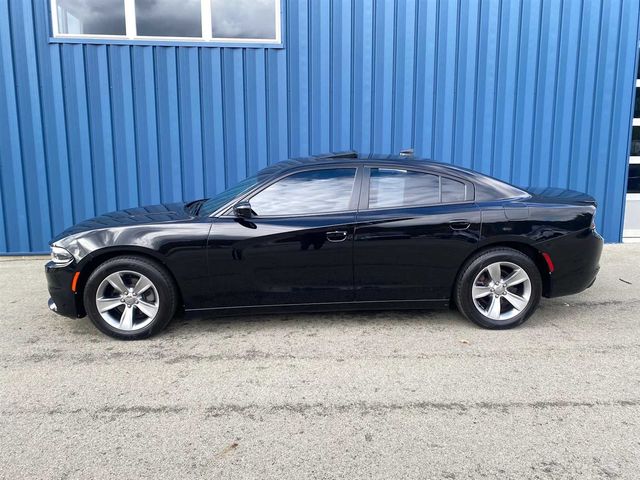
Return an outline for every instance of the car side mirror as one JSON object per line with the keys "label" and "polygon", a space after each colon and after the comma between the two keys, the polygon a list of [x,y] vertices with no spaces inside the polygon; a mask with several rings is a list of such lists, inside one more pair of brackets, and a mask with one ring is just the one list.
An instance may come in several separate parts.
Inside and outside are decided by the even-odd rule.
{"label": "car side mirror", "polygon": [[233,210],[236,217],[245,218],[251,218],[253,213],[251,206],[249,201],[241,201],[234,206]]}

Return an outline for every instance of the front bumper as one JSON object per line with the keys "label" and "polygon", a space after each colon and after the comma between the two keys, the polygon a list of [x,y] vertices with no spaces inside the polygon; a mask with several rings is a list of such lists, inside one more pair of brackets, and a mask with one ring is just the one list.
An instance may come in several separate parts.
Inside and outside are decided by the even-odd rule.
{"label": "front bumper", "polygon": [[63,316],[76,317],[84,317],[85,313],[78,295],[71,290],[72,281],[75,273],[75,269],[73,264],[66,267],[60,267],[52,262],[48,262],[45,266],[45,272],[49,293],[51,297],[48,303],[50,310]]}

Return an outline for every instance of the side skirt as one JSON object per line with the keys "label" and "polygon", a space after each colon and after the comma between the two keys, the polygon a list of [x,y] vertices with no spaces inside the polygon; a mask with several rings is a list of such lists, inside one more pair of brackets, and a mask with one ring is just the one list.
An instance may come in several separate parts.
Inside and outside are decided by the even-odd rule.
{"label": "side skirt", "polygon": [[247,313],[256,314],[323,312],[356,311],[395,310],[436,309],[450,308],[450,299],[438,299],[436,300],[420,300],[400,301],[396,300],[384,301],[364,301],[342,302],[316,303],[287,304],[247,306],[229,307],[220,307],[189,309],[184,310],[186,314],[209,313],[224,316],[242,315]]}

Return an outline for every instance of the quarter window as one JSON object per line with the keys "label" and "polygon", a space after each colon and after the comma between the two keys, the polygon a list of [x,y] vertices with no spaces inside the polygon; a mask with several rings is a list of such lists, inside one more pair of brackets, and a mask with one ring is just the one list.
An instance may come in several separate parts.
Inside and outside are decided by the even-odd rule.
{"label": "quarter window", "polygon": [[464,183],[444,177],[441,177],[441,190],[442,194],[441,199],[443,203],[447,203],[460,202],[466,200],[466,187]]}
{"label": "quarter window", "polygon": [[176,41],[199,41],[244,43],[277,44],[281,42],[280,0],[73,0],[50,0],[53,34],[54,38],[84,38],[126,40],[147,40],[152,39]]}
{"label": "quarter window", "polygon": [[349,210],[356,172],[356,168],[339,168],[300,172],[286,177],[271,185],[250,199],[251,207],[257,216],[274,216],[307,215],[345,211]]}

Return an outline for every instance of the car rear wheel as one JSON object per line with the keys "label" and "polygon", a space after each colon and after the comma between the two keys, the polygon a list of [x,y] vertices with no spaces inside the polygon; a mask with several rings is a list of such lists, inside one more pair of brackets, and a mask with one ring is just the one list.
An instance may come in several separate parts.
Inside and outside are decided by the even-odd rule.
{"label": "car rear wheel", "polygon": [[511,328],[521,324],[535,311],[541,297],[541,278],[537,267],[530,257],[519,251],[508,248],[494,248],[483,252],[473,257],[465,264],[457,281],[455,291],[455,300],[459,309],[468,319],[485,328],[498,329]]}
{"label": "car rear wheel", "polygon": [[161,265],[141,257],[123,256],[113,258],[100,265],[90,276],[84,291],[84,302],[89,318],[100,331],[115,338],[131,340],[147,338],[164,329],[174,315],[177,305],[177,293],[171,277]]}

